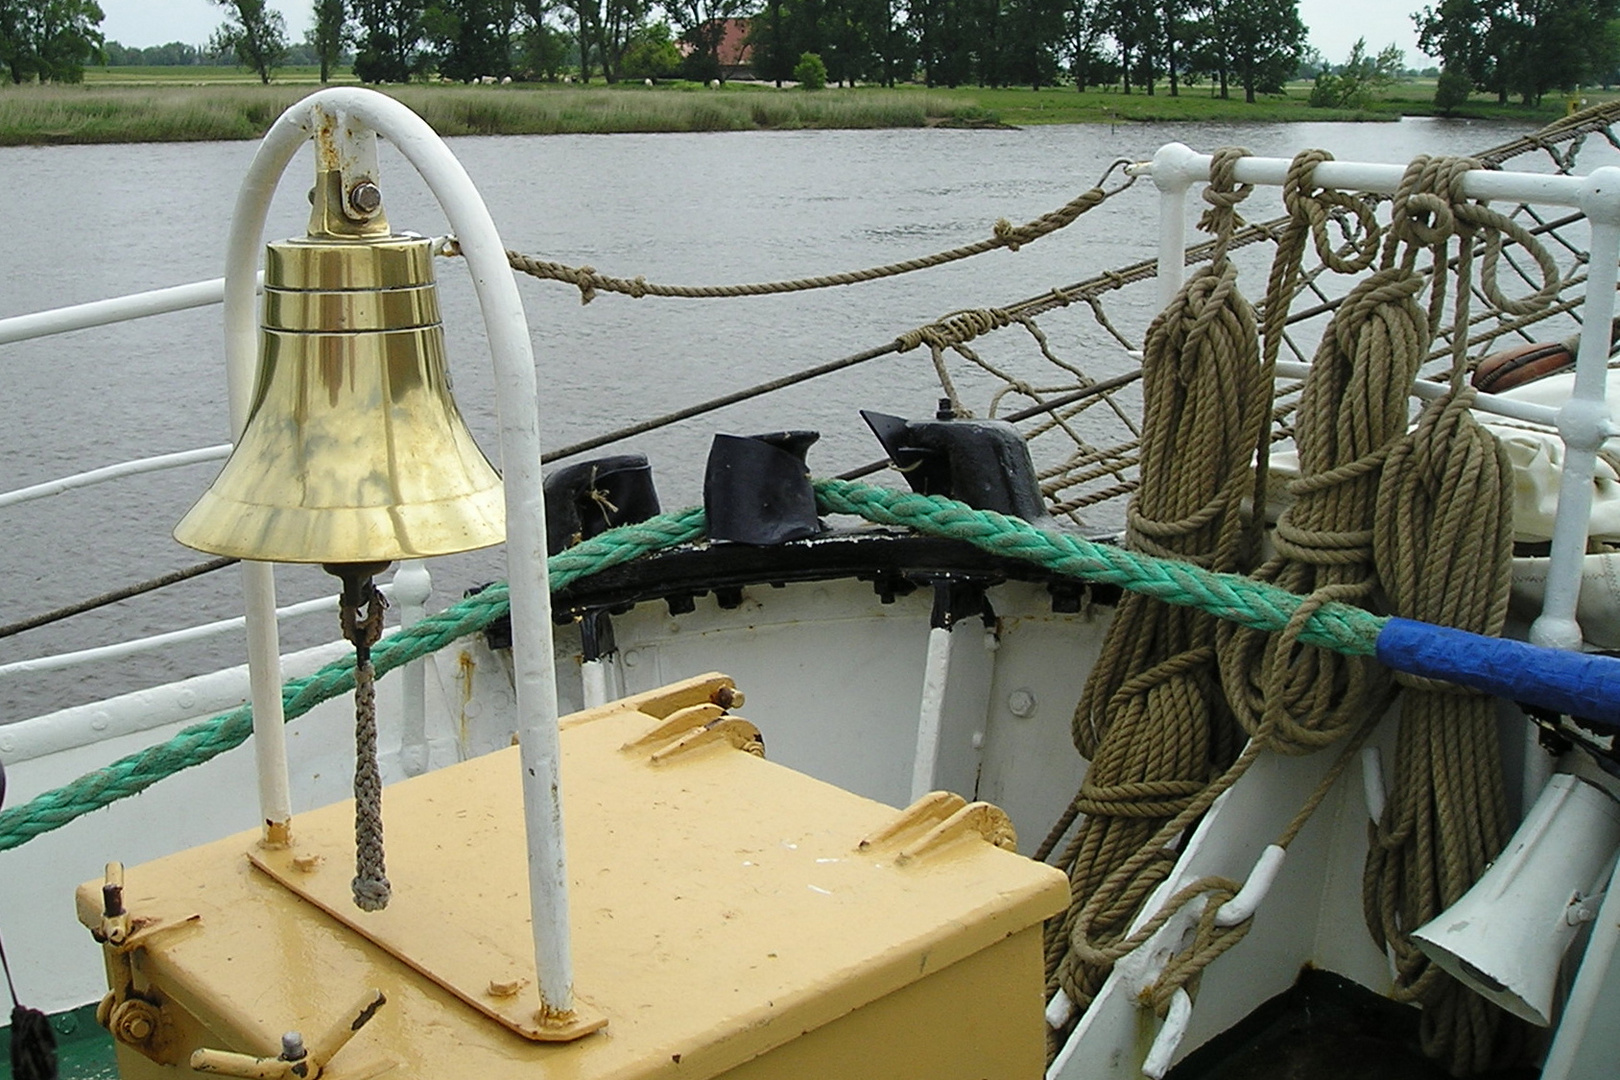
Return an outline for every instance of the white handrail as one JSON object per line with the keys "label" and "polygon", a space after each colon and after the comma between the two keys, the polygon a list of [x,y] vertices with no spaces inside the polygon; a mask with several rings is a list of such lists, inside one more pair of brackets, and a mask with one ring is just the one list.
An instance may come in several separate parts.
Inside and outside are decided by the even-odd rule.
{"label": "white handrail", "polygon": [[[0,677],[66,669],[92,662],[133,656],[178,644],[209,638],[241,628],[245,623],[244,615],[141,638],[0,665]],[[334,595],[296,603],[276,610],[276,617],[288,618],[337,609],[338,598]],[[379,589],[387,595],[393,589],[391,584]]]}
{"label": "white handrail", "polygon": [[[1510,398],[1495,394],[1481,392],[1476,394],[1472,407],[1480,411],[1551,428],[1557,426],[1559,410],[1552,406]],[[1413,396],[1427,400],[1438,400],[1450,390],[1447,384],[1419,380],[1410,388]],[[1278,361],[1275,366],[1277,374],[1290,378],[1304,379],[1309,376],[1312,364],[1290,361]],[[1620,435],[1620,426],[1609,421],[1608,432],[1609,436]]]}
{"label": "white handrail", "polygon": [[199,463],[225,459],[233,448],[229,443],[128,461],[43,482],[0,494],[0,509],[131,476],[177,468]]}
{"label": "white handrail", "polygon": [[[216,304],[222,302],[225,280],[217,278],[28,314],[0,319],[0,345],[35,339],[71,331]],[[262,274],[256,274],[256,281],[262,288]]]}

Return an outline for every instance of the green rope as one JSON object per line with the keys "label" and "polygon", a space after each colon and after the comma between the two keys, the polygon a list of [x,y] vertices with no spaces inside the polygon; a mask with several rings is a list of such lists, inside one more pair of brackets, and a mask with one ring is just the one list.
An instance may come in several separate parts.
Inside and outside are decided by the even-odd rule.
{"label": "green rope", "polygon": [[[1173,604],[1196,607],[1262,632],[1283,630],[1305,599],[1261,582],[1089,541],[1073,534],[1041,530],[1019,519],[974,509],[947,498],[914,494],[855,482],[824,480],[815,485],[821,512],[855,514],[877,523],[908,527],[923,533],[965,541],[993,554],[1027,561],[1067,576],[1120,586]],[[251,705],[244,705],[184,729],[165,743],[134,753],[13,809],[0,811],[0,851],[9,850],[92,811],[139,792],[175,772],[202,763],[243,743],[252,731]],[[702,510],[695,508],[612,529],[548,559],[551,587],[558,590],[597,572],[663,548],[701,538],[706,524]],[[371,656],[378,676],[485,627],[508,611],[506,585],[500,583],[380,640]],[[1328,602],[1312,612],[1298,640],[1350,655],[1373,656],[1378,633],[1387,619],[1349,605]],[[283,708],[287,721],[354,687],[354,658],[347,656],[283,687]]]}
{"label": "green rope", "polygon": [[[245,741],[252,732],[252,707],[246,704],[186,728],[166,742],[132,754],[10,810],[0,811],[0,851],[14,848],[39,835],[54,830],[84,814],[141,791],[175,772],[207,761]],[[559,590],[589,575],[656,550],[702,537],[705,524],[701,509],[691,509],[608,531],[548,559],[551,588]],[[372,650],[372,662],[378,676],[487,626],[508,611],[507,586],[502,582],[382,639]],[[355,682],[354,656],[350,655],[331,662],[308,677],[287,682],[282,693],[286,721],[301,716],[322,701],[352,690]]]}
{"label": "green rope", "polygon": [[[1238,575],[1210,572],[1184,562],[1132,552],[1067,533],[1042,530],[1024,521],[990,511],[976,510],[949,499],[897,491],[854,482],[825,480],[814,485],[823,512],[856,514],[874,522],[908,527],[924,533],[966,541],[990,553],[1031,562],[1056,572],[1093,582],[1113,584],[1177,605],[1198,607],[1217,616],[1261,631],[1282,631],[1306,598]],[[1331,602],[1323,604],[1310,615],[1297,640],[1349,655],[1375,656],[1377,635],[1388,619],[1351,605]]]}

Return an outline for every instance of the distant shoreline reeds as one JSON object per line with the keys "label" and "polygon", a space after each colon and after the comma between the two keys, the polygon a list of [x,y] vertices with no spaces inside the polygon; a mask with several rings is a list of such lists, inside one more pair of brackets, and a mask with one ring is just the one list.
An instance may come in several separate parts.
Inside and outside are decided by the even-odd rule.
{"label": "distant shoreline reeds", "polygon": [[[994,120],[975,105],[945,96],[915,91],[711,91],[705,88],[392,86],[381,88],[423,116],[443,136],[461,135],[739,131],[820,128],[859,129],[994,124]],[[307,84],[255,86],[213,84],[196,86],[25,86],[0,88],[0,146],[257,139],[288,106],[317,89]]]}

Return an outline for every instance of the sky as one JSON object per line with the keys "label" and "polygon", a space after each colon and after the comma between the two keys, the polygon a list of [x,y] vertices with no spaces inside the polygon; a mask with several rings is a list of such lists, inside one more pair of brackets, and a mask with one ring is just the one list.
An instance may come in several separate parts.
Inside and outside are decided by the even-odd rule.
{"label": "sky", "polygon": [[[1310,31],[1309,40],[1329,61],[1344,61],[1357,38],[1365,36],[1369,52],[1375,53],[1393,42],[1405,52],[1407,66],[1422,68],[1430,64],[1417,50],[1417,35],[1409,15],[1423,6],[1423,0],[1299,0],[1300,17]],[[222,9],[206,0],[99,0],[105,16],[102,26],[105,37],[131,47],[143,47],[177,41],[201,46],[223,19]],[[270,0],[270,6],[284,13],[292,39],[300,41],[311,24],[312,0]]]}

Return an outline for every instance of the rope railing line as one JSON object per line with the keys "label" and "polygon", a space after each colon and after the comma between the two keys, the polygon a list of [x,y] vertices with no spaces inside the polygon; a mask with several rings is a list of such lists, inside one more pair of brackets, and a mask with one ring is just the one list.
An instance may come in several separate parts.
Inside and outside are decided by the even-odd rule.
{"label": "rope railing line", "polygon": [[[940,266],[1002,248],[1015,251],[1076,221],[1079,217],[1135,183],[1133,177],[1112,190],[1102,188],[1108,174],[1096,186],[1086,190],[1062,206],[1018,227],[1003,219],[997,221],[989,238],[934,254],[860,270],[769,282],[706,286],[686,286],[649,283],[644,277],[624,278],[600,274],[591,266],[574,267],[508,250],[508,263],[515,269],[537,278],[571,284],[580,290],[582,304],[588,304],[601,291],[614,292],[637,299],[649,296],[692,299],[728,298],[773,295],[858,284]],[[453,243],[445,245],[446,254],[456,254],[459,250]]]}
{"label": "rope railing line", "polygon": [[1518,155],[1538,149],[1550,151],[1551,146],[1570,141],[1586,134],[1603,133],[1613,142],[1613,135],[1606,130],[1620,118],[1620,102],[1610,101],[1590,107],[1553,122],[1537,132],[1513,140],[1474,156],[1486,168],[1498,168],[1506,161]]}
{"label": "rope railing line", "polygon": [[[549,451],[542,455],[542,462],[548,464],[659,429],[877,359],[905,351],[921,341],[928,331],[943,324],[935,323],[899,335],[894,341],[707,400]],[[1154,263],[1139,264],[1136,275],[1102,274],[1061,291],[1055,289],[999,309],[1010,316],[1009,325],[1079,300],[1089,299],[1093,292],[1112,290],[1153,276]],[[1093,385],[1113,388],[1115,379],[1107,379]],[[1134,371],[1123,378],[1127,383],[1140,375]],[[1087,395],[1094,392],[1093,387],[1079,387]],[[1056,293],[1063,293],[1063,299],[1053,298]],[[1048,411],[1044,406],[1036,412]]]}
{"label": "rope railing line", "polygon": [[[1115,271],[1104,272],[1067,286],[1057,287],[1001,307],[958,313],[899,334],[894,341],[773,379],[558,448],[543,455],[542,461],[548,464],[612,444],[884,357],[924,344],[956,344],[984,332],[1003,329],[1077,303],[1091,304],[1095,315],[1100,295],[1157,277],[1156,260],[1144,260]],[[1286,217],[1237,229],[1228,243],[1228,251],[1274,240]],[[1289,325],[1334,312],[1342,301],[1341,297],[1289,314]],[[1185,262],[1193,266],[1205,260],[1213,250],[1213,241],[1189,246]],[[1497,336],[1548,316],[1539,314],[1503,327]],[[1123,340],[1098,314],[1100,324],[1118,340]],[[1529,230],[1539,236],[1544,227]]]}

